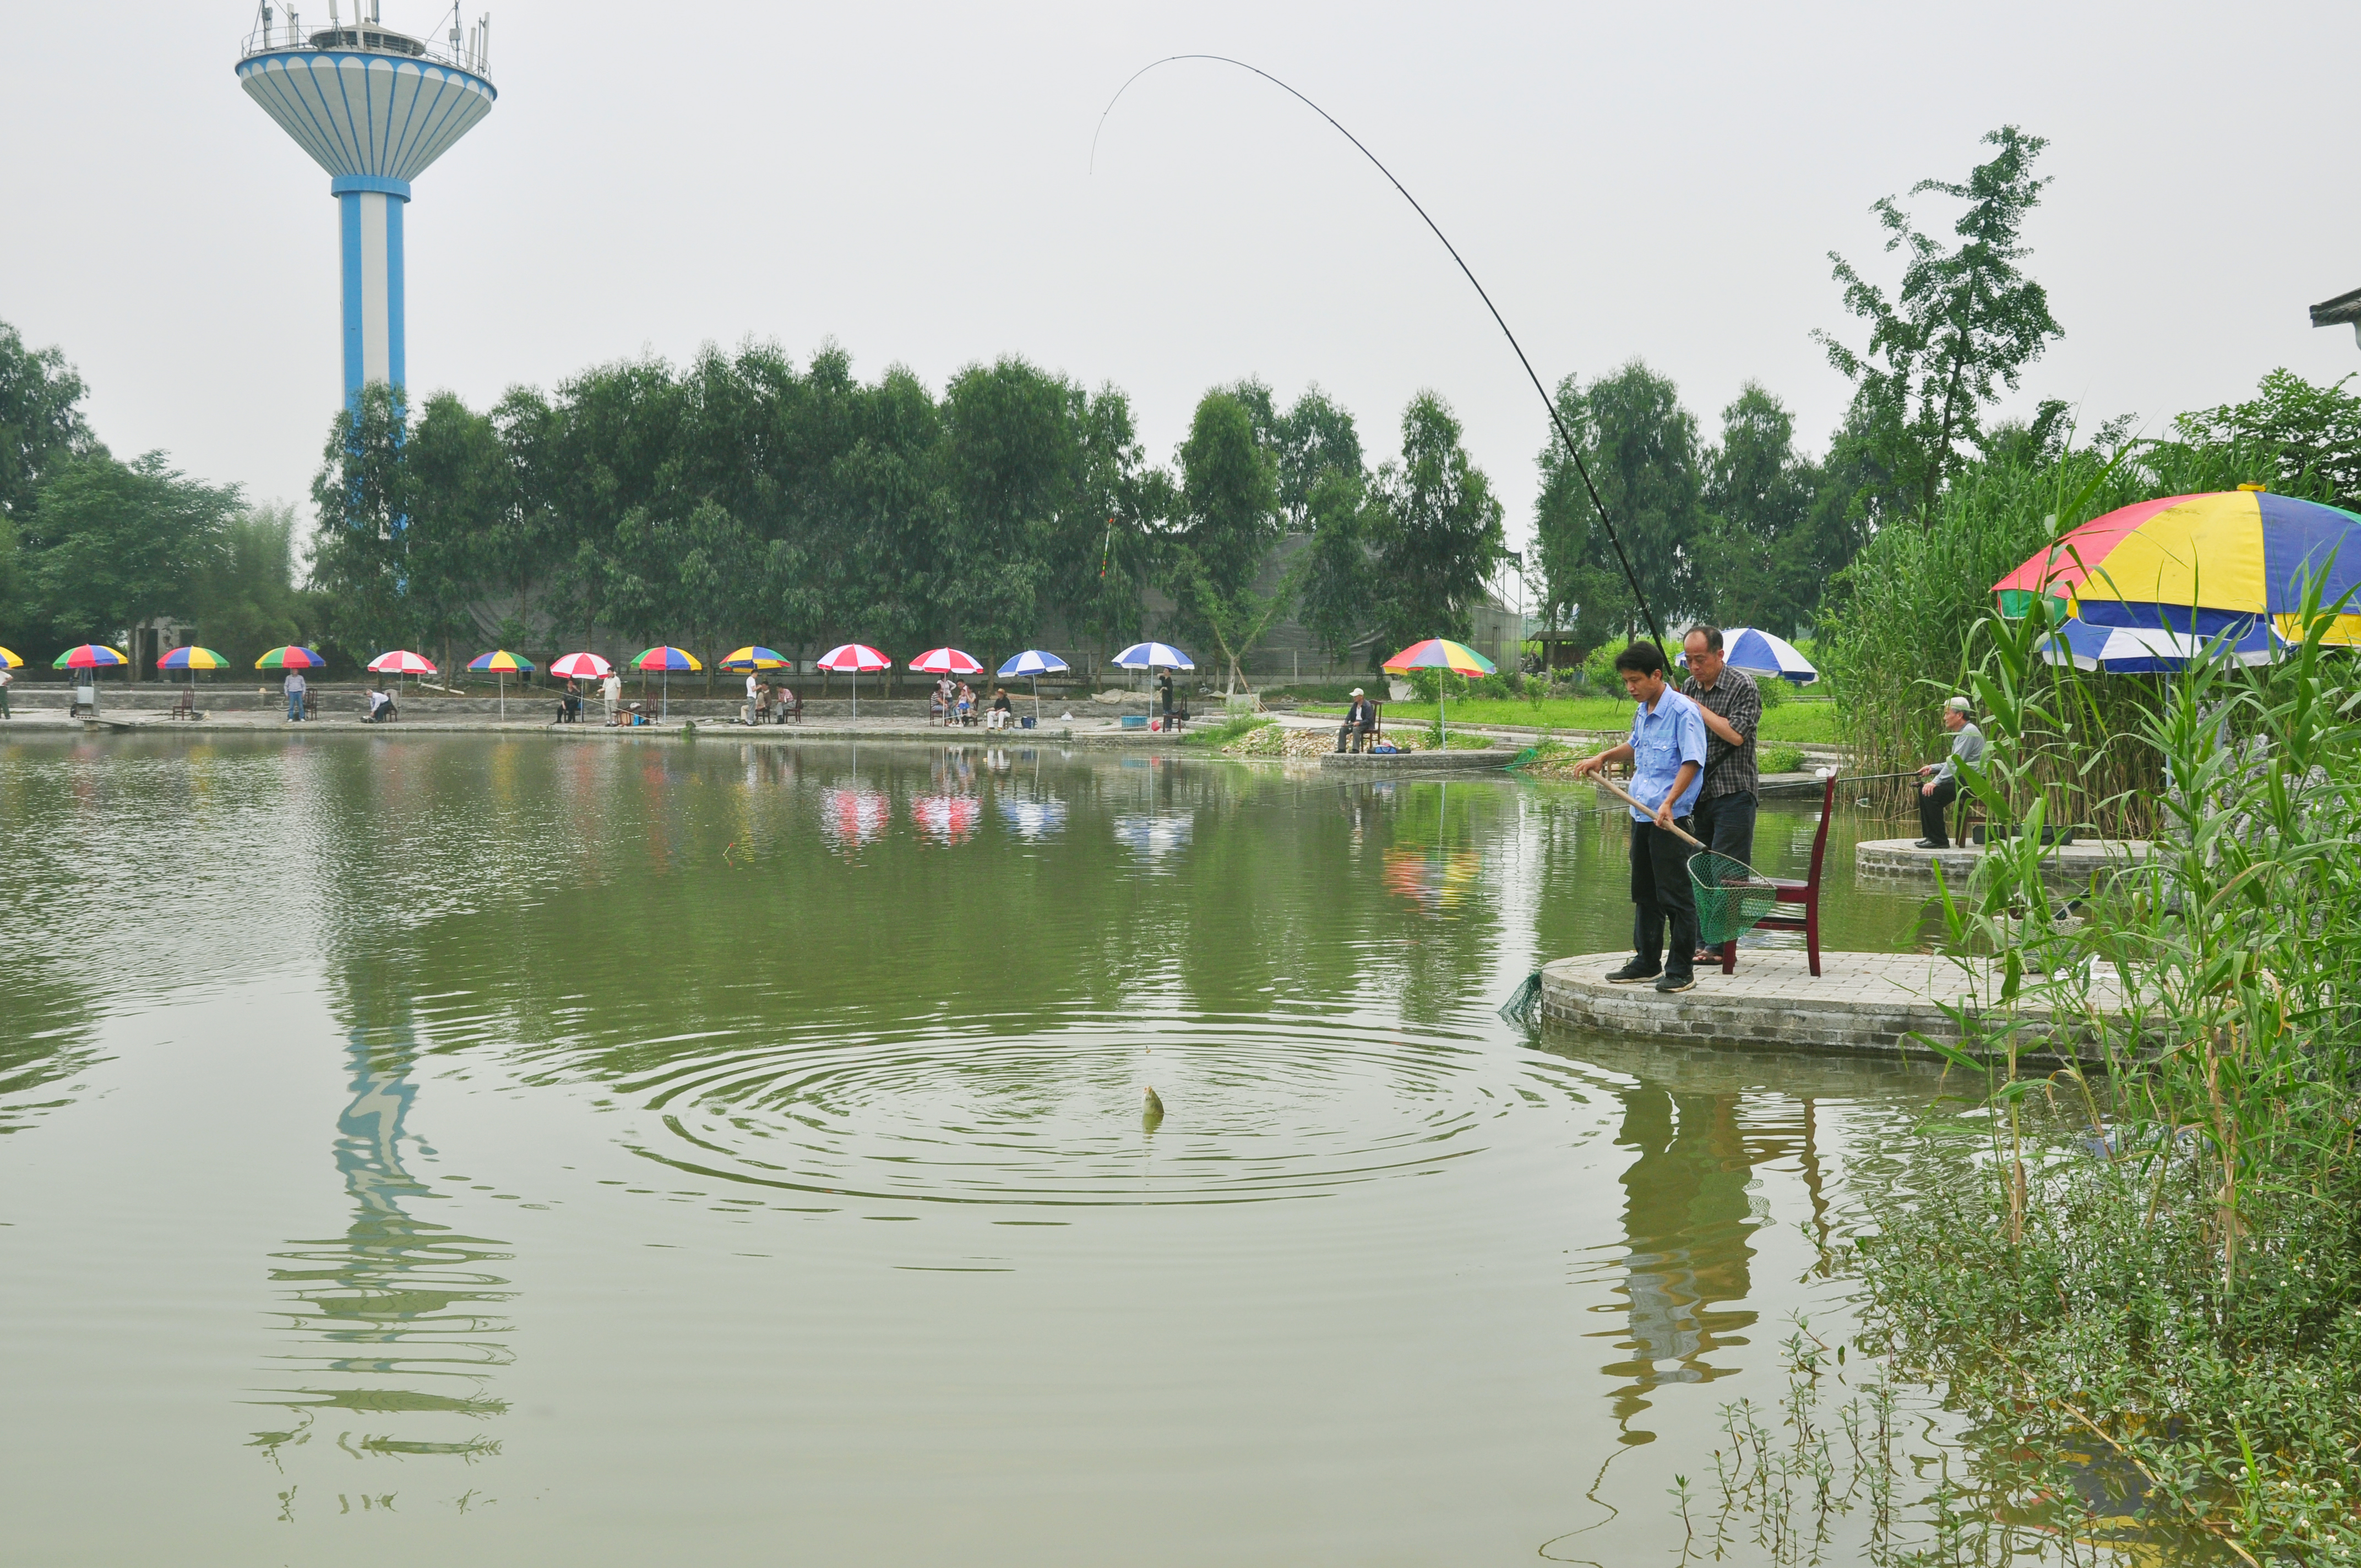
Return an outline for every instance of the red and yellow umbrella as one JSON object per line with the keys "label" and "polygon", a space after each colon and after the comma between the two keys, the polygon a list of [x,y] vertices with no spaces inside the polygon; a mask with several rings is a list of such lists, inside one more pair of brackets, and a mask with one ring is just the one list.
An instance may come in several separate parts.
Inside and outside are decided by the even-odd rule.
{"label": "red and yellow umbrella", "polygon": [[[1389,672],[1404,673],[1418,669],[1433,669],[1452,672],[1472,678],[1495,674],[1498,668],[1491,660],[1461,643],[1447,639],[1431,638],[1411,645],[1385,662],[1382,668]],[[1447,741],[1447,726],[1443,691],[1438,690],[1438,731]]]}

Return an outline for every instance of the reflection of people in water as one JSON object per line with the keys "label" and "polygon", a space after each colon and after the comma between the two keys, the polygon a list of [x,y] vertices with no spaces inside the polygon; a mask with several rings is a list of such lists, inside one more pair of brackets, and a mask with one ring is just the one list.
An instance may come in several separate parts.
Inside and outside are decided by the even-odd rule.
{"label": "reflection of people in water", "polygon": [[[498,1452],[498,1442],[454,1417],[480,1421],[507,1409],[489,1390],[490,1373],[509,1361],[506,1322],[489,1308],[509,1299],[506,1279],[484,1269],[511,1256],[501,1243],[459,1234],[408,1212],[431,1190],[404,1167],[404,1122],[416,1090],[406,1079],[413,1053],[409,1046],[371,1047],[357,1028],[346,1049],[353,1099],[339,1116],[334,1157],[354,1210],[342,1237],[296,1241],[277,1257],[270,1277],[282,1287],[292,1342],[276,1358],[302,1371],[302,1387],[274,1389],[269,1400],[302,1413],[307,1425],[320,1411],[337,1411],[353,1430],[335,1439],[363,1453],[482,1455]],[[271,1451],[309,1441],[305,1425],[290,1433],[258,1433],[257,1443]]]}
{"label": "reflection of people in water", "polygon": [[1627,1251],[1620,1290],[1626,1298],[1627,1329],[1617,1332],[1630,1356],[1601,1368],[1608,1376],[1629,1380],[1614,1396],[1617,1420],[1627,1423],[1653,1402],[1646,1397],[1662,1384],[1708,1381],[1738,1369],[1712,1365],[1708,1357],[1756,1321],[1752,1310],[1717,1310],[1717,1303],[1746,1301],[1750,1294],[1751,1233],[1760,1223],[1748,1197],[1752,1166],[1793,1149],[1785,1139],[1748,1138],[1735,1093],[1677,1093],[1646,1084],[1621,1095],[1625,1113],[1617,1143],[1639,1152],[1622,1177]]}

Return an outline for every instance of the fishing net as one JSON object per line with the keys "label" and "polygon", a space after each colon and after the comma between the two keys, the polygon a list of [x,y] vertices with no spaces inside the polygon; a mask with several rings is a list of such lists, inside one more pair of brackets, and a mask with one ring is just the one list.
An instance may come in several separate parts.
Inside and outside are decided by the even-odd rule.
{"label": "fishing net", "polygon": [[1497,1010],[1498,1015],[1507,1022],[1520,1026],[1530,1027],[1537,1021],[1542,996],[1543,978],[1541,971],[1535,970],[1520,986],[1508,1002]]}
{"label": "fishing net", "polygon": [[1776,884],[1757,873],[1746,862],[1708,850],[1691,857],[1688,869],[1701,945],[1712,947],[1734,940],[1776,907]]}

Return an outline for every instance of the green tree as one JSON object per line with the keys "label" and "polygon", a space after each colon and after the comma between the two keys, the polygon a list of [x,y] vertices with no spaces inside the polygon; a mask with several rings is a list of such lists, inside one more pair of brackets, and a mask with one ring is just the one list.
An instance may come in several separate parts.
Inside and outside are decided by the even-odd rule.
{"label": "green tree", "polygon": [[[1555,394],[1560,416],[1577,443],[1647,605],[1666,626],[1697,608],[1694,554],[1704,527],[1704,475],[1696,417],[1680,404],[1675,386],[1636,359],[1585,389],[1569,375]],[[1645,625],[1605,527],[1601,523],[1563,441],[1554,431],[1539,460],[1543,481],[1536,509],[1536,532],[1545,613],[1553,625],[1573,630],[1581,648],[1644,633]]]}
{"label": "green tree", "polygon": [[391,388],[381,382],[366,385],[355,405],[335,414],[312,489],[316,517],[310,554],[310,578],[325,598],[324,638],[357,663],[398,644],[411,628],[404,598],[403,522],[410,513],[409,474],[401,456],[406,421]]}
{"label": "green tree", "polygon": [[42,485],[35,521],[40,545],[30,565],[31,586],[61,641],[105,639],[153,618],[194,619],[200,583],[219,568],[228,523],[243,509],[237,486],[208,486],[170,468],[163,454],[153,451],[126,465],[100,450],[70,458]]}
{"label": "green tree", "polygon": [[244,665],[272,647],[301,641],[304,638],[307,606],[296,581],[296,514],[291,505],[275,504],[250,508],[226,520],[220,547],[198,585],[194,604],[199,641]]}
{"label": "green tree", "polygon": [[1708,522],[1696,549],[1696,598],[1705,613],[1724,626],[1752,625],[1789,636],[1810,616],[1826,576],[1843,562],[1829,560],[1814,526],[1819,471],[1794,451],[1794,418],[1778,400],[1757,383],[1748,382],[1723,412],[1719,442],[1705,453],[1702,495]]}
{"label": "green tree", "polygon": [[88,454],[96,446],[79,408],[87,388],[56,346],[35,351],[26,348],[16,329],[0,321],[0,521],[22,523],[33,510],[38,492],[48,477],[74,457]]}
{"label": "green tree", "polygon": [[1982,442],[1983,413],[2054,338],[2063,337],[2041,286],[2023,275],[2021,229],[2048,181],[2030,172],[2046,142],[2006,125],[1982,138],[1999,150],[1961,184],[1923,180],[1909,194],[1940,193],[1968,203],[1953,228],[1960,243],[1953,249],[1917,228],[1894,197],[1881,198],[1872,208],[1889,235],[1884,249],[1906,251],[1905,268],[1893,299],[1836,252],[1829,253],[1847,310],[1871,326],[1867,345],[1857,352],[1826,332],[1814,333],[1836,367],[1856,385],[1848,423],[1873,458],[1874,478],[1848,504],[1864,514],[1870,528],[1898,515],[1931,524],[1941,488]]}
{"label": "green tree", "polygon": [[1401,457],[1380,467],[1372,485],[1381,508],[1370,575],[1373,626],[1383,647],[1379,658],[1413,641],[1438,636],[1463,639],[1471,633],[1474,609],[1487,596],[1487,582],[1507,555],[1502,506],[1462,444],[1462,428],[1443,399],[1429,390],[1413,397],[1401,420]]}
{"label": "green tree", "polygon": [[1170,541],[1171,583],[1185,620],[1213,637],[1227,666],[1227,687],[1236,689],[1243,660],[1253,645],[1292,601],[1297,582],[1290,573],[1273,592],[1255,592],[1280,535],[1277,461],[1257,432],[1253,407],[1234,392],[1215,389],[1201,400],[1180,453],[1181,525]]}
{"label": "green tree", "polygon": [[2182,442],[2207,444],[2242,444],[2268,455],[2269,468],[2253,478],[2284,493],[2309,494],[2323,488],[2347,510],[2361,505],[2361,398],[2347,389],[2356,377],[2350,374],[2327,386],[2316,386],[2283,367],[2265,375],[2254,399],[2182,414],[2173,423]]}

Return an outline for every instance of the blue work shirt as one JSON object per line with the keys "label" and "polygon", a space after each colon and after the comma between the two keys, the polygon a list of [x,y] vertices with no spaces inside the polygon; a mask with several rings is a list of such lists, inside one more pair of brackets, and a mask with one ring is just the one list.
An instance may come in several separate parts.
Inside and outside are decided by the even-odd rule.
{"label": "blue work shirt", "polygon": [[[1697,768],[1675,806],[1675,818],[1689,817],[1700,793],[1707,746],[1707,731],[1696,703],[1667,685],[1652,710],[1645,704],[1637,707],[1629,740],[1635,757],[1629,794],[1653,806],[1664,798],[1684,762],[1694,762]],[[1635,821],[1652,821],[1653,812],[1635,809],[1631,813]]]}

